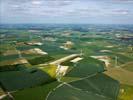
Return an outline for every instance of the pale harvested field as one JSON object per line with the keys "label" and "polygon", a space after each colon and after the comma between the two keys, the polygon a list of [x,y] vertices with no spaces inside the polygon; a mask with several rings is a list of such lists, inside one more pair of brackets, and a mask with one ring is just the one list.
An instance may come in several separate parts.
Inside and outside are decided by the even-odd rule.
{"label": "pale harvested field", "polygon": [[12,60],[8,60],[0,62],[0,66],[11,65],[21,64],[25,64],[29,62],[25,59],[23,58],[17,58],[19,59]]}
{"label": "pale harvested field", "polygon": [[129,62],[120,66],[121,67],[126,70],[133,72],[133,62]]}
{"label": "pale harvested field", "polygon": [[104,72],[105,74],[117,80],[122,84],[132,85],[133,87],[133,78],[132,80],[133,76],[133,72],[126,70],[122,68],[107,68],[107,71]]}
{"label": "pale harvested field", "polygon": [[18,54],[19,51],[17,50],[9,50],[5,51],[2,55],[7,56],[11,55],[15,55]]}

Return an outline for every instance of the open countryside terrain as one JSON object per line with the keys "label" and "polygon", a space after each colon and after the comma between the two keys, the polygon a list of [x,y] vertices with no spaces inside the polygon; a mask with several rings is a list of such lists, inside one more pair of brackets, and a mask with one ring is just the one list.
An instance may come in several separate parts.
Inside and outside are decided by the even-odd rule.
{"label": "open countryside terrain", "polygon": [[3,100],[89,100],[132,100],[133,96],[133,79],[132,81],[133,73],[133,25],[120,25],[115,26],[111,25],[58,25],[30,25],[0,25],[0,76],[0,99]]}

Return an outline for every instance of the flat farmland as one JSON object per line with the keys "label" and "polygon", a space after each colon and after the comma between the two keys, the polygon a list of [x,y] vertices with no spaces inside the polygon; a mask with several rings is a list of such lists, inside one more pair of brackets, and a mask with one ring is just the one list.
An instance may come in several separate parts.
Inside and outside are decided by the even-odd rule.
{"label": "flat farmland", "polygon": [[66,77],[76,77],[80,78],[87,77],[87,76],[101,72],[105,71],[104,70],[104,63],[101,62],[92,58],[88,57],[87,58],[82,60],[77,63],[75,67],[71,68],[73,69],[69,71],[66,75]]}
{"label": "flat farmland", "polygon": [[105,74],[119,81],[120,81],[120,83],[129,85],[133,85],[133,80],[131,79],[133,76],[133,72],[126,70],[122,68],[107,68],[107,71],[104,72]]}

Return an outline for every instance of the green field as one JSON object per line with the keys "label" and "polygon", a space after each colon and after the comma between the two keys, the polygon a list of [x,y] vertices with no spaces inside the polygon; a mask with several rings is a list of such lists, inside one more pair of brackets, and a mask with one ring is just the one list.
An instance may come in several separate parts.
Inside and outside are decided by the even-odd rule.
{"label": "green field", "polygon": [[90,75],[95,74],[101,72],[105,71],[104,70],[104,64],[101,62],[97,60],[93,59],[89,57],[86,58],[78,62],[76,66],[66,74],[66,77],[77,77],[81,78],[86,77]]}
{"label": "green field", "polygon": [[[38,28],[24,26],[22,26],[26,28],[9,28],[0,29],[0,64],[0,96],[5,93],[10,92],[15,100],[132,100],[133,96],[133,87],[129,85],[122,84],[117,80],[115,80],[102,73],[108,69],[103,61],[96,59],[91,58],[90,56],[107,56],[109,61],[109,68],[114,68],[117,66],[132,73],[133,71],[132,62],[133,64],[133,44],[132,40],[121,40],[115,36],[119,34],[122,36],[131,36],[133,31],[132,30],[128,31],[131,27],[125,28],[127,27],[122,28],[122,26],[111,26],[107,27],[106,25],[101,27],[95,25],[90,28],[91,25],[85,26],[80,25],[76,26],[70,25],[55,26],[50,27],[51,25],[45,27],[45,24],[42,29],[42,25]],[[56,60],[72,54],[82,54],[80,57],[84,58],[76,63],[72,63],[70,59],[60,64],[69,67],[65,76],[61,77],[60,81],[57,76],[57,71],[58,65],[50,65],[49,63]],[[24,50],[28,50],[38,48],[45,52],[49,53],[43,56],[39,54],[33,54],[23,53]],[[15,64],[11,65],[10,62],[17,61],[18,58],[23,58],[29,62],[25,64]],[[64,46],[67,41],[71,41],[73,44],[72,48],[66,49],[60,48],[60,46]],[[30,42],[39,42],[43,45],[29,45]],[[2,100],[9,100],[11,99],[7,96]],[[123,80],[127,80],[122,77],[123,73],[121,76]],[[130,76],[128,80],[133,79]],[[120,75],[116,71],[116,75]],[[52,41],[53,38],[56,41]],[[100,52],[103,50],[104,52]]]}
{"label": "green field", "polygon": [[56,90],[52,91],[53,92],[49,95],[47,100],[89,100],[87,99],[94,100],[114,100],[106,97],[104,97],[100,95],[95,94],[91,92],[88,92],[80,90],[76,88],[72,87],[68,85],[62,85],[62,86],[57,88]]}
{"label": "green field", "polygon": [[91,77],[84,79],[82,79],[78,81],[75,81],[68,84],[70,84],[75,87],[80,89],[84,91],[88,91],[93,93],[96,94],[102,95],[106,97],[111,98],[114,100],[118,99],[117,98],[117,96],[119,92],[119,82],[113,79],[112,79],[104,74],[98,74],[96,75],[95,75]]}
{"label": "green field", "polygon": [[21,89],[29,88],[44,84],[49,83],[55,80],[56,79],[54,79],[46,73],[41,70],[37,69],[33,68],[35,69],[29,68],[31,69],[28,69],[20,71],[12,71],[0,72],[0,82],[2,86],[5,91],[13,91]]}
{"label": "green field", "polygon": [[48,84],[46,84],[32,88],[21,90],[12,94],[16,100],[45,100],[45,99],[50,91],[58,85],[60,84],[56,81],[54,82],[52,82]]}
{"label": "green field", "polygon": [[[41,64],[54,60],[54,58],[48,55],[46,55],[44,56],[36,57],[32,59],[29,59],[28,62],[32,65],[36,65]],[[39,60],[38,61],[38,59],[39,59]]]}

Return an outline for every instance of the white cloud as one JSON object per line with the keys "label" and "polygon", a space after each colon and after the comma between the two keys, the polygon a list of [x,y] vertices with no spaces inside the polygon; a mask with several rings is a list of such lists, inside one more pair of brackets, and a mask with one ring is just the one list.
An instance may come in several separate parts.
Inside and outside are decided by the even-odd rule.
{"label": "white cloud", "polygon": [[39,5],[43,3],[40,1],[32,1],[31,3],[34,5]]}
{"label": "white cloud", "polygon": [[119,15],[127,15],[131,12],[129,10],[125,9],[115,9],[117,10],[113,10],[112,13],[112,14]]}
{"label": "white cloud", "polygon": [[11,7],[15,8],[19,8],[21,6],[17,5],[11,5]]}

